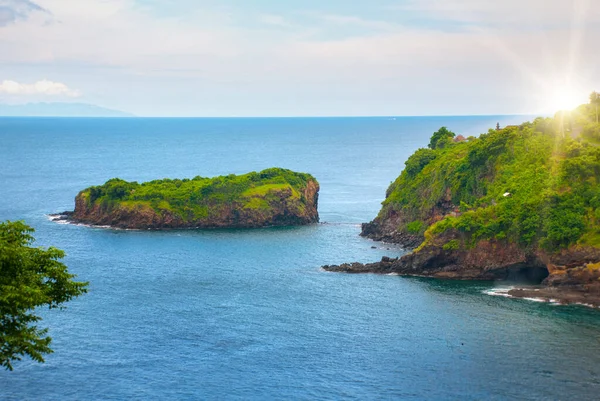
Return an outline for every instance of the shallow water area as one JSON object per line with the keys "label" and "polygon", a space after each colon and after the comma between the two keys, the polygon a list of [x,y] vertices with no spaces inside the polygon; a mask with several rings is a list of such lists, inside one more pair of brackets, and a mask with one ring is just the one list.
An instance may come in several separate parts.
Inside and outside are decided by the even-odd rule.
{"label": "shallow water area", "polygon": [[[600,392],[600,311],[582,306],[563,306],[503,297],[494,283],[445,281],[389,275],[353,275],[324,272],[319,266],[353,261],[366,262],[402,255],[404,250],[392,244],[378,243],[359,237],[360,225],[376,216],[388,185],[397,177],[410,153],[428,143],[429,135],[443,124],[465,136],[481,133],[499,122],[503,125],[521,122],[523,117],[478,117],[437,118],[221,119],[0,119],[0,185],[0,220],[23,219],[36,229],[37,244],[65,249],[68,269],[90,283],[90,292],[69,303],[66,310],[41,310],[42,326],[50,328],[54,351],[43,365],[26,360],[16,363],[14,372],[0,371],[0,399],[16,400],[143,399],[533,399],[595,399]],[[72,209],[76,192],[114,177],[140,181],[249,172],[274,166],[310,173],[320,181],[320,224],[283,228],[155,231],[102,228],[53,222],[48,215]]]}
{"label": "shallow water area", "polygon": [[[525,288],[523,287],[518,287],[511,286],[507,287],[497,287],[483,291],[483,293],[488,295],[495,296],[499,296],[508,298],[521,299],[537,302],[546,302],[557,305],[561,305],[561,303],[554,299],[549,299],[547,300],[543,298],[531,297],[517,297],[510,294],[509,295],[509,291],[519,288]],[[527,287],[528,290],[532,288]],[[535,289],[532,290],[535,291]]]}

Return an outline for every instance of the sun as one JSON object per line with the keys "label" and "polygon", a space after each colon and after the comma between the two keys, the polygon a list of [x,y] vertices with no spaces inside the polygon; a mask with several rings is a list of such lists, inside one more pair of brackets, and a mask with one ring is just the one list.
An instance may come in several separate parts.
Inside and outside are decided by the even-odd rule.
{"label": "sun", "polygon": [[582,103],[583,103],[582,97],[580,95],[575,89],[569,86],[563,86],[561,87],[557,87],[553,89],[549,100],[549,104],[550,108],[554,111],[559,111],[572,110]]}

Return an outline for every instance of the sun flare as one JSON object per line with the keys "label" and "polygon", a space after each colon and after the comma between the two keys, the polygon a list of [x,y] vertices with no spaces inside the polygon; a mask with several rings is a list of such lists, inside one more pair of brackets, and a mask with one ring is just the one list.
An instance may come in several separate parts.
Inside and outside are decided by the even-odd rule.
{"label": "sun flare", "polygon": [[549,105],[552,110],[556,111],[571,110],[575,108],[580,104],[583,103],[584,99],[578,92],[571,87],[567,86],[562,87],[558,87],[554,89],[551,96],[549,100]]}

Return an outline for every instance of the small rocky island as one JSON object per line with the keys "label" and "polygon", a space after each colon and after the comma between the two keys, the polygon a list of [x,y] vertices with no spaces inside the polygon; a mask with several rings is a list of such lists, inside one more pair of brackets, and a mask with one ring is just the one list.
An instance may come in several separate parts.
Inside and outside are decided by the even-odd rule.
{"label": "small rocky island", "polygon": [[561,112],[553,118],[539,118],[521,125],[492,130],[478,137],[457,137],[445,127],[434,133],[428,147],[417,150],[407,161],[401,174],[390,186],[378,216],[372,222],[363,224],[361,235],[375,240],[401,244],[414,252],[395,259],[384,257],[381,261],[368,264],[352,263],[322,267],[326,270],[339,272],[395,274],[453,279],[500,280],[531,283],[537,286],[511,290],[509,294],[518,297],[534,297],[566,303],[582,303],[600,307],[600,126],[596,121],[596,109],[593,104],[586,104],[571,113]]}
{"label": "small rocky island", "polygon": [[143,183],[129,182],[116,178],[109,180],[105,184],[84,189],[75,197],[75,210],[54,215],[54,219],[86,224],[128,229],[234,228],[243,228],[304,225],[319,222],[317,209],[319,185],[316,179],[310,175],[279,168],[272,168],[242,175],[231,175],[212,178],[197,177],[190,179],[163,179]]}

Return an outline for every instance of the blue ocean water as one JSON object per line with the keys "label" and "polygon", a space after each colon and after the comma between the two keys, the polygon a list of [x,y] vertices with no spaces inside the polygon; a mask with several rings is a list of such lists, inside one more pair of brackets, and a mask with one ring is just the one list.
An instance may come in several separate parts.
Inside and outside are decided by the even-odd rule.
{"label": "blue ocean water", "polygon": [[[523,122],[523,116],[449,117],[236,119],[102,119],[0,118],[0,220],[23,219],[35,228],[38,245],[59,247],[67,252],[65,262],[79,278],[90,282],[90,292],[69,303],[66,310],[39,310],[53,338],[54,353],[42,364],[21,360],[12,372],[0,371],[0,399],[16,400],[233,399],[596,399],[600,393],[600,311],[578,306],[561,306],[485,295],[495,283],[453,282],[391,276],[334,274],[322,271],[320,265],[352,261],[371,261],[404,253],[399,247],[376,243],[359,237],[360,224],[376,216],[388,184],[397,177],[410,153],[427,144],[430,134],[442,125],[466,136],[485,132],[489,127]],[[141,181],[165,177],[176,178],[242,173],[274,166],[312,173],[321,183],[319,208],[322,224],[304,227],[249,230],[125,231],[56,224],[48,220],[47,214],[71,209],[77,191],[113,177]]]}

